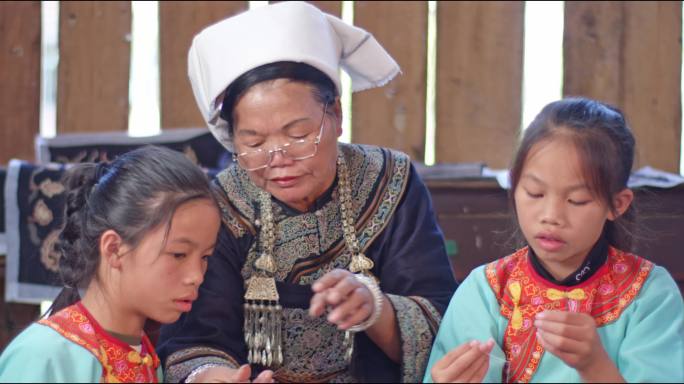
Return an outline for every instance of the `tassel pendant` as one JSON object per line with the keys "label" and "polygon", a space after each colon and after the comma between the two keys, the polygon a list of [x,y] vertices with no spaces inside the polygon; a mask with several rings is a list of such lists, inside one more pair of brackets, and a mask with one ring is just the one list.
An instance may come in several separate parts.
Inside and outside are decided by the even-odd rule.
{"label": "tassel pendant", "polygon": [[247,359],[250,364],[258,364],[275,369],[282,364],[281,333],[281,325],[282,307],[278,304],[279,298],[274,279],[265,277],[252,277],[248,283],[244,306],[245,310],[244,332],[245,340],[248,351]]}

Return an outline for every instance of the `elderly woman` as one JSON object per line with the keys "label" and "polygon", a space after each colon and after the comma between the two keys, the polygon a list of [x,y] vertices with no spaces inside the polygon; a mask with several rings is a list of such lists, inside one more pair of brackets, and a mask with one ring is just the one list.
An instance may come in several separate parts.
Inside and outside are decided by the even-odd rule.
{"label": "elderly woman", "polygon": [[236,163],[217,175],[222,197],[223,226],[196,303],[176,324],[162,328],[158,346],[169,381],[297,381],[421,381],[436,330],[455,287],[442,236],[435,219],[428,192],[404,153],[378,147],[340,144],[337,140],[341,133],[340,67],[351,75],[355,91],[383,85],[400,72],[398,66],[369,33],[323,13],[308,3],[284,2],[249,11],[212,25],[195,37],[189,55],[189,73],[195,97],[211,131],[234,155]]}

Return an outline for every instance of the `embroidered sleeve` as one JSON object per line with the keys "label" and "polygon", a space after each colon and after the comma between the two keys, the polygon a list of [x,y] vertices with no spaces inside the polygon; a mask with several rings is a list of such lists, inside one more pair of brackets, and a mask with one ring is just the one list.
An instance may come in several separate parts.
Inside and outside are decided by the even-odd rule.
{"label": "embroidered sleeve", "polygon": [[169,356],[166,361],[165,372],[165,382],[183,382],[194,369],[207,364],[213,364],[224,365],[230,368],[238,369],[239,365],[233,357],[222,351],[208,347],[193,347],[178,351]]}
{"label": "embroidered sleeve", "polygon": [[423,377],[428,360],[433,340],[442,317],[428,300],[418,296],[407,297],[388,294],[395,311],[400,333],[402,353],[401,372],[401,382],[419,382]]}

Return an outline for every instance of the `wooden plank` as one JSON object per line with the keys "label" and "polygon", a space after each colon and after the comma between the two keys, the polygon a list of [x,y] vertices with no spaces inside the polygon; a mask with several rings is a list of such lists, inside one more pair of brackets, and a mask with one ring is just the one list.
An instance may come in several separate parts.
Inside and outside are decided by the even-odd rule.
{"label": "wooden plank", "polygon": [[39,133],[40,99],[40,69],[41,7],[39,1],[10,1],[0,3],[0,82],[0,151],[0,165],[7,163],[10,158],[34,160],[34,137]]}
{"label": "wooden plank", "polygon": [[187,56],[193,37],[204,28],[225,18],[247,9],[249,4],[245,1],[164,1],[159,3],[161,104],[161,125],[163,129],[183,127],[203,127],[205,124],[195,102],[187,73]]}
{"label": "wooden plank", "polygon": [[682,1],[659,1],[655,2],[566,2],[564,48],[564,95],[580,95],[601,100],[615,105],[623,110],[637,139],[637,157],[635,167],[648,165],[671,172],[679,173],[681,125],[681,57]]}
{"label": "wooden plank", "polygon": [[130,49],[131,29],[131,2],[70,1],[60,1],[59,40],[60,57],[58,73],[58,88],[57,133],[75,132],[126,131],[128,126]]}
{"label": "wooden plank", "polygon": [[427,3],[423,1],[371,1],[367,2],[355,2],[354,19],[355,24],[371,32],[380,43],[400,65],[404,73],[383,87],[356,93],[352,99],[352,142],[359,143],[380,145],[400,150],[410,155],[412,159],[423,162],[425,142],[425,119],[427,32]]}
{"label": "wooden plank", "polygon": [[318,8],[322,11],[326,13],[340,17],[341,15],[342,1],[307,1]]}
{"label": "wooden plank", "polygon": [[490,167],[501,168],[509,165],[520,129],[523,61],[523,38],[524,2],[495,1],[491,2],[468,1],[464,2],[437,2],[437,61],[436,162],[484,162]]}

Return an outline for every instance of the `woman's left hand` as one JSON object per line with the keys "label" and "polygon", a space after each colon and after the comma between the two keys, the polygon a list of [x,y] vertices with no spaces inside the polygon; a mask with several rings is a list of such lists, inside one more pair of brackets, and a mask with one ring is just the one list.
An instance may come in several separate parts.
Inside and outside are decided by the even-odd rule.
{"label": "woman's left hand", "polygon": [[611,378],[611,381],[622,381],[619,371],[606,352],[596,329],[596,324],[593,317],[584,313],[557,311],[545,311],[538,314],[534,323],[537,329],[537,337],[543,347],[549,352],[555,355],[568,365],[576,369],[582,378],[593,382],[598,378]]}
{"label": "woman's left hand", "polygon": [[338,329],[345,330],[368,319],[374,309],[374,303],[372,294],[368,288],[360,282],[356,278],[351,272],[341,269],[336,269],[327,273],[315,282],[312,286],[314,294],[310,302],[309,314],[314,318],[323,314],[327,306],[333,307],[327,318],[330,323],[337,325]]}

